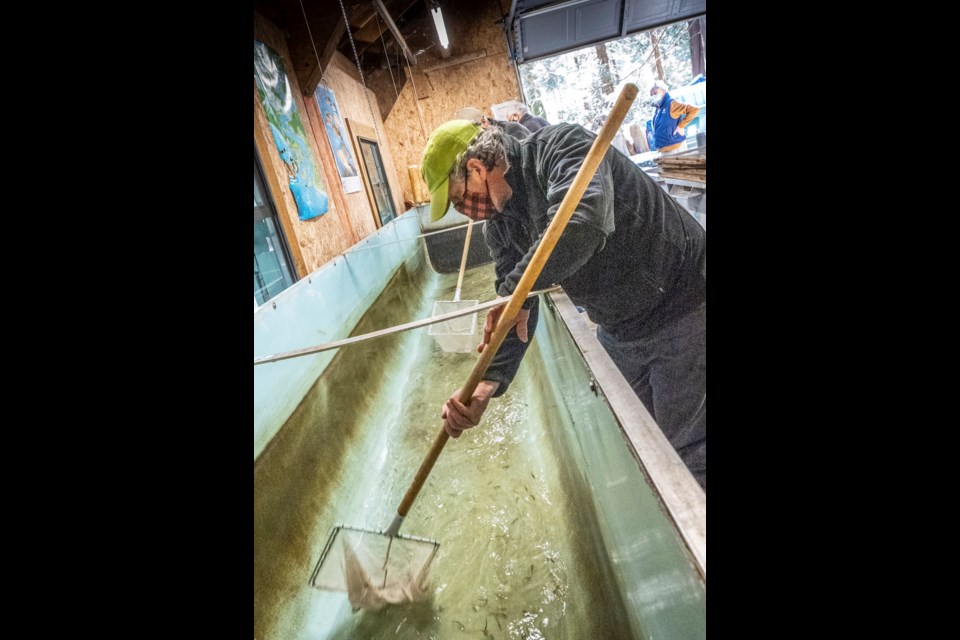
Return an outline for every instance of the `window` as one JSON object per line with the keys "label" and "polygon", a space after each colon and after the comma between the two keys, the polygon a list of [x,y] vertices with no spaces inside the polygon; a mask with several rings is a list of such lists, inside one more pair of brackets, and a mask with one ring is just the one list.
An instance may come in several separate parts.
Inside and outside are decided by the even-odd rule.
{"label": "window", "polygon": [[296,280],[291,257],[280,227],[275,208],[266,189],[260,164],[255,150],[254,155],[254,292],[256,305],[262,305],[293,284]]}
{"label": "window", "polygon": [[[568,122],[581,125],[597,133],[610,110],[622,84],[628,81],[637,85],[641,92],[626,116],[622,129],[629,155],[644,154],[653,150],[651,145],[652,131],[644,136],[644,130],[651,126],[655,110],[649,101],[649,89],[657,78],[667,83],[672,98],[701,107],[699,114],[686,129],[688,148],[706,145],[706,47],[705,16],[668,24],[621,38],[520,64],[518,68],[524,97],[531,111],[552,123]],[[685,13],[691,5],[702,6],[702,1],[675,3],[674,9]],[[670,1],[647,2],[650,12],[658,5],[669,14]],[[537,19],[557,12],[552,9],[536,12]],[[640,0],[634,0],[624,5],[641,6]]]}
{"label": "window", "polygon": [[394,219],[397,215],[378,142],[379,138],[375,129],[363,123],[347,118],[346,123],[357,152],[361,159],[363,178],[369,202],[379,228]]}
{"label": "window", "polygon": [[372,192],[375,208],[380,221],[380,226],[389,222],[396,217],[392,200],[392,195],[387,180],[378,146],[375,141],[357,137],[367,174],[368,183]]}

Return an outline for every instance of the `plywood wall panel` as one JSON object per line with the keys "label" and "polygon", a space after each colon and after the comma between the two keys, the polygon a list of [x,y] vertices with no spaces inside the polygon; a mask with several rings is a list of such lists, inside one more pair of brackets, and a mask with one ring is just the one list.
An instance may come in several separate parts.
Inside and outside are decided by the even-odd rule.
{"label": "plywood wall panel", "polygon": [[[465,106],[474,106],[491,115],[489,105],[521,97],[515,71],[508,57],[506,45],[501,26],[495,23],[501,19],[503,7],[497,0],[488,1],[460,9],[444,9],[445,21],[450,35],[451,59],[484,51],[485,56],[424,73],[429,67],[445,62],[441,57],[422,53],[418,60],[420,69],[411,74],[405,70],[407,80],[384,124],[394,157],[400,167],[420,164],[423,149],[430,132],[440,124],[451,118],[456,111]],[[416,199],[408,177],[402,180],[405,201],[412,204]]]}
{"label": "plywood wall panel", "polygon": [[284,36],[278,28],[254,11],[254,38],[268,45],[281,56],[293,91],[293,96],[305,130],[308,143],[312,150],[313,161],[324,181],[324,190],[328,195],[331,209],[322,216],[305,221],[299,220],[296,205],[289,187],[285,169],[277,151],[254,83],[254,114],[255,142],[262,159],[270,188],[289,244],[296,245],[295,254],[299,251],[300,259],[294,258],[298,272],[301,277],[313,271],[354,244],[355,236],[346,213],[339,206],[330,190],[341,188],[330,181],[328,168],[331,164],[329,158],[325,161],[316,141],[314,127],[302,96],[297,89],[299,83],[295,75]]}
{"label": "plywood wall panel", "polygon": [[[398,214],[406,210],[402,198],[402,184],[395,164],[390,142],[387,137],[376,96],[370,89],[365,91],[355,64],[337,51],[325,71],[324,77],[336,97],[342,116],[359,122],[372,128],[377,132],[380,143],[380,150],[388,180],[394,200],[394,205]],[[351,221],[361,239],[377,230],[375,214],[371,208],[365,191],[361,190],[354,193],[345,194]],[[351,149],[355,145],[351,139]]]}
{"label": "plywood wall panel", "polygon": [[[509,8],[509,0],[489,0],[463,8],[444,8],[451,45],[451,57],[444,59],[431,50],[421,55],[413,74],[406,68],[404,82],[399,94],[385,69],[373,72],[365,92],[355,61],[336,51],[322,76],[334,93],[343,116],[364,123],[377,131],[387,175],[398,214],[417,202],[408,173],[408,165],[419,165],[428,134],[463,106],[474,106],[486,112],[491,104],[521,97],[499,21]],[[313,96],[301,96],[284,36],[276,26],[254,12],[255,37],[272,47],[283,59],[314,154],[314,160],[325,179],[332,210],[320,217],[309,221],[299,221],[295,204],[286,182],[286,173],[277,153],[259,99],[255,105],[255,138],[268,174],[268,182],[278,206],[284,231],[294,248],[294,259],[301,275],[314,270],[377,229],[375,217],[365,192],[344,193]],[[464,61],[430,71],[431,67],[452,61]],[[384,121],[382,113],[389,109],[389,114]]]}

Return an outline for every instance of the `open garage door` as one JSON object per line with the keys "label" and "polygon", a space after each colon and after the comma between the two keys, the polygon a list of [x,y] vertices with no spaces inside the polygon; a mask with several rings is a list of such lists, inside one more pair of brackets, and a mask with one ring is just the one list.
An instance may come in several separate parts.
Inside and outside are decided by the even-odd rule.
{"label": "open garage door", "polygon": [[554,0],[514,0],[507,22],[508,38],[513,58],[518,62],[530,61],[618,38],[666,24],[706,14],[706,0],[569,0],[558,2]]}

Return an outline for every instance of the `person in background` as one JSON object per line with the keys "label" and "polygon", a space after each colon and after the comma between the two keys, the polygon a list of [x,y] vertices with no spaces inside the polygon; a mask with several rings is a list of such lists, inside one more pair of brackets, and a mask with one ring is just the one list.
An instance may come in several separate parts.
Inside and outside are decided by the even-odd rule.
{"label": "person in background", "polygon": [[668,92],[666,83],[658,79],[650,89],[650,103],[656,109],[652,122],[654,145],[657,151],[664,153],[678,150],[685,141],[686,137],[684,128],[691,123],[700,111],[699,107],[683,103],[673,99]]}
{"label": "person in background", "polygon": [[[608,149],[533,288],[559,283],[574,304],[583,308],[598,326],[597,338],[700,485],[706,489],[706,320],[705,229],[652,179],[620,152]],[[439,126],[428,138],[420,167],[431,196],[431,218],[443,217],[450,202],[457,211],[476,221],[485,220],[484,237],[495,262],[495,289],[498,296],[511,296],[594,142],[595,135],[577,124],[563,123],[544,127],[519,141],[495,126],[481,127],[468,120],[452,120]],[[527,299],[467,406],[459,401],[460,390],[454,391],[441,410],[446,434],[455,438],[478,424],[490,400],[503,394],[513,380],[537,324],[538,302]],[[480,352],[487,346],[504,306],[489,311]]]}
{"label": "person in background", "polygon": [[518,140],[524,139],[530,135],[531,131],[526,127],[518,122],[508,121],[500,121],[488,117],[481,111],[474,107],[465,107],[454,113],[454,119],[468,120],[475,123],[485,129],[491,124],[500,127],[509,135]]}
{"label": "person in background", "polygon": [[525,104],[520,102],[514,102],[514,110],[508,116],[508,120],[514,122],[518,122],[532,132],[535,132],[544,127],[551,124],[544,119],[533,115]]}

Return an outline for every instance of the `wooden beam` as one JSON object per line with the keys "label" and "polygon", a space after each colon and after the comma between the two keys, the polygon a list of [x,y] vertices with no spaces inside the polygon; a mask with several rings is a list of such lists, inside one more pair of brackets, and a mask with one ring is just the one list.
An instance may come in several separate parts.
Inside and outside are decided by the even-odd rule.
{"label": "wooden beam", "polygon": [[466,62],[482,58],[487,56],[486,48],[478,51],[450,58],[432,66],[423,68],[423,73],[428,74],[440,69],[465,63]]}
{"label": "wooden beam", "polygon": [[[364,42],[369,44],[377,41],[383,32],[388,30],[388,27],[384,20],[374,20],[372,13],[361,28],[354,24],[353,34],[355,40]],[[402,2],[388,0],[384,6],[385,10],[393,12],[393,15],[402,16],[414,6],[418,0],[406,0]]]}
{"label": "wooden beam", "polygon": [[355,41],[369,44],[377,42],[383,32],[387,31],[387,26],[383,21],[377,22],[373,20],[362,29],[355,31],[353,35]]}
{"label": "wooden beam", "polygon": [[371,3],[367,2],[354,2],[348,8],[347,12],[350,17],[350,24],[353,29],[360,30],[364,28],[373,19],[376,12]]}
{"label": "wooden beam", "polygon": [[411,65],[417,65],[416,57],[410,49],[395,23],[381,0],[373,0],[374,4],[381,16],[387,24],[387,27],[403,51],[406,58]]}
{"label": "wooden beam", "polygon": [[303,82],[301,87],[303,95],[308,96],[312,96],[333,56],[337,49],[339,43],[346,30],[346,25],[341,14],[329,38],[320,54],[319,66],[312,68],[309,74]]}

